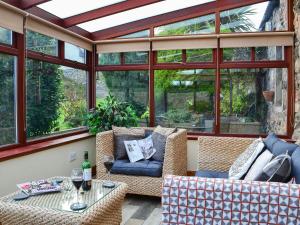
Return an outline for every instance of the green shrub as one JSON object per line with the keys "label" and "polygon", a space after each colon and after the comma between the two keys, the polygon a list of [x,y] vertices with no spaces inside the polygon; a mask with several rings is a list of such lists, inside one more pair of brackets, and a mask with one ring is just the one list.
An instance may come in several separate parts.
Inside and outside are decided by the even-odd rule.
{"label": "green shrub", "polygon": [[113,125],[116,126],[123,126],[128,127],[133,126],[137,126],[138,118],[136,114],[131,105],[126,102],[122,102],[118,101],[115,97],[110,94],[106,98],[101,101],[93,111],[89,113],[88,118],[88,126],[91,133],[94,134],[104,131],[111,130]]}

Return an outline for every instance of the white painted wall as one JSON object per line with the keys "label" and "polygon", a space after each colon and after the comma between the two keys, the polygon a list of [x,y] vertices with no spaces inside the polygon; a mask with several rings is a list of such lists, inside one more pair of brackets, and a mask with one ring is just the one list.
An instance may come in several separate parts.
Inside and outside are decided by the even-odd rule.
{"label": "white painted wall", "polygon": [[[1,180],[0,191],[0,196],[2,196],[17,190],[16,184],[30,180],[40,179],[55,176],[69,176],[72,169],[80,166],[83,159],[83,151],[89,151],[89,157],[92,165],[95,165],[95,137],[62,146],[57,147],[32,154],[1,162],[0,163],[0,176]],[[188,171],[197,171],[197,141],[188,141]],[[69,162],[69,155],[72,151],[77,153],[77,158],[75,161]]]}
{"label": "white painted wall", "polygon": [[[80,167],[83,160],[84,151],[89,151],[89,157],[92,165],[95,165],[95,137],[68,144],[63,146],[57,147],[32,154],[0,162],[0,177],[1,181],[0,190],[0,196],[2,196],[17,190],[16,185],[17,183],[24,182],[30,180],[40,179],[55,176],[70,176],[72,168]],[[75,161],[69,162],[69,154],[72,152],[76,152],[77,158]]]}

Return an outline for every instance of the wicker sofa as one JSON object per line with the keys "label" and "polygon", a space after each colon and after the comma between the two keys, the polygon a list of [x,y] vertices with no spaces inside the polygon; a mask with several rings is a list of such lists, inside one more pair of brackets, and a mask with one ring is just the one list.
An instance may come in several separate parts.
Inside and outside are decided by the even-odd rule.
{"label": "wicker sofa", "polygon": [[[205,225],[216,224],[264,224],[273,225],[277,224],[294,225],[300,224],[300,184],[292,184],[269,182],[263,182],[225,179],[200,176],[189,177],[175,176],[167,176],[164,181],[162,196],[162,224],[201,224]],[[202,171],[210,171],[213,173],[207,175],[218,175],[226,172],[234,161],[247,147],[254,139],[244,138],[214,137],[200,137],[198,140],[199,146],[198,163],[198,169]],[[297,154],[299,157],[299,150]]]}
{"label": "wicker sofa", "polygon": [[[186,130],[182,129],[178,129],[176,132],[168,136],[166,143],[165,153],[162,172],[162,177],[156,177],[138,176],[115,174],[111,174],[111,179],[114,181],[118,181],[123,182],[128,184],[128,193],[144,195],[155,196],[161,197],[161,188],[164,176],[168,174],[178,175],[185,176],[187,172],[187,134]],[[107,179],[106,169],[103,164],[103,160],[102,159],[105,154],[113,154],[114,150],[114,138],[113,131],[108,131],[97,134],[96,141],[96,157],[97,179]],[[146,128],[144,129],[153,130],[150,128]]]}

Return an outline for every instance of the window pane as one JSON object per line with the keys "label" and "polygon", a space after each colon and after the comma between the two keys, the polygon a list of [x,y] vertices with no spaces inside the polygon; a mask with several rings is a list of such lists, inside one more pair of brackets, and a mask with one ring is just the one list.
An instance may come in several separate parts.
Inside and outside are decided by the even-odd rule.
{"label": "window pane", "polygon": [[178,63],[182,62],[182,50],[159,50],[161,51],[157,51],[157,63]]}
{"label": "window pane", "polygon": [[271,131],[282,135],[286,135],[287,107],[287,69],[280,69],[271,68],[267,69],[221,69],[221,132],[224,133],[249,134],[258,134],[267,133]]}
{"label": "window pane", "polygon": [[159,70],[155,71],[155,111],[156,115],[155,118],[156,124],[168,127],[179,127],[186,128],[190,131],[199,132],[213,132],[214,128],[214,118],[215,84],[215,70],[211,69],[195,69],[191,70]]}
{"label": "window pane", "polygon": [[125,64],[147,64],[148,62],[148,52],[125,52],[124,54],[125,60]]}
{"label": "window pane", "polygon": [[186,52],[186,60],[188,63],[201,62],[212,62],[213,60],[213,50],[211,49],[187,49]]}
{"label": "window pane", "polygon": [[209,15],[195,18],[178,22],[154,28],[154,35],[156,36],[160,36],[181,35],[187,35],[200,34],[215,33],[215,14],[211,14]]}
{"label": "window pane", "polygon": [[[137,117],[141,117],[147,110],[149,98],[149,80],[148,71],[103,71],[103,72],[97,72],[96,89],[97,104],[103,99],[110,93],[114,96],[121,101],[125,101],[131,104],[136,113]],[[141,119],[140,124],[142,126],[149,126],[148,119]]]}
{"label": "window pane", "polygon": [[247,32],[270,31],[278,31],[287,30],[288,17],[287,16],[287,1],[273,0],[252,5],[229,10],[221,12],[220,16],[221,22],[221,32],[225,33],[230,32]]}
{"label": "window pane", "polygon": [[0,27],[0,43],[11,45],[12,45],[12,31],[4,28]]}
{"label": "window pane", "polygon": [[27,62],[26,89],[27,89],[26,100],[27,112],[26,116],[27,122],[27,136],[30,138],[35,138],[76,128],[82,127],[86,125],[85,119],[87,111],[87,72],[82,70],[70,68],[35,60],[28,59]]}
{"label": "window pane", "polygon": [[27,30],[26,33],[26,47],[29,51],[30,50],[46,54],[54,56],[58,56],[58,40],[54,38],[35,32]]}
{"label": "window pane", "polygon": [[255,57],[256,61],[259,61],[284,60],[284,47],[280,46],[271,46],[269,47],[259,47],[255,48]]}
{"label": "window pane", "polygon": [[84,49],[69,43],[65,43],[65,58],[69,60],[76,61],[82,63],[86,63],[86,50]]}
{"label": "window pane", "polygon": [[99,58],[98,56],[98,61],[99,65],[120,65],[121,63],[121,58],[120,53],[101,53],[103,54],[98,54]]}
{"label": "window pane", "polygon": [[223,51],[223,61],[250,61],[251,59],[251,48],[224,48]]}
{"label": "window pane", "polygon": [[16,68],[15,64],[16,60],[16,57],[5,54],[0,53],[0,146],[10,144],[16,143],[16,115],[15,110],[16,112],[15,102],[16,98],[15,93],[15,84]]}
{"label": "window pane", "polygon": [[128,38],[138,38],[149,37],[150,35],[150,31],[149,30],[145,30],[137,32],[122,36],[116,38],[125,38],[123,39]]}

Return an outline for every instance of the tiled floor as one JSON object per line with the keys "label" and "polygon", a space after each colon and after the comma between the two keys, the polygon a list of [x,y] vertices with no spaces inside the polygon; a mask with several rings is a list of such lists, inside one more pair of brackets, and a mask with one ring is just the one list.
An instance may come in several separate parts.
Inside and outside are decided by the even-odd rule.
{"label": "tiled floor", "polygon": [[159,225],[161,220],[161,205],[160,198],[144,196],[132,195],[127,195],[125,201],[123,205],[123,221],[121,225]]}

